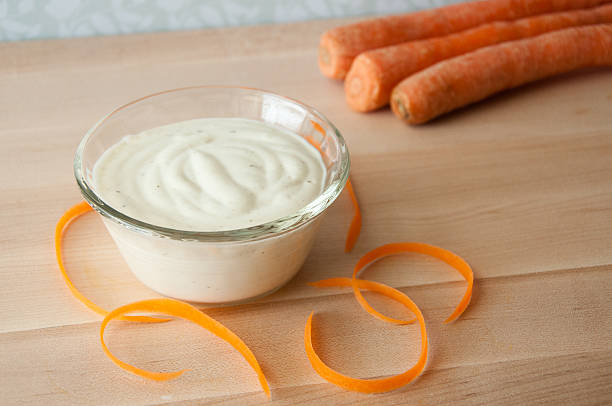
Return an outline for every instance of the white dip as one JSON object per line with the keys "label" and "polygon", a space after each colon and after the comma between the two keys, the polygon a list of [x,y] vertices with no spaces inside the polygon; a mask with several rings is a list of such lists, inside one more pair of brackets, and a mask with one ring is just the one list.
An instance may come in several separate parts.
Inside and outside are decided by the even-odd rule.
{"label": "white dip", "polygon": [[239,118],[206,118],[175,123],[126,136],[106,151],[96,162],[93,175],[96,191],[107,204],[119,211],[138,220],[159,226],[190,231],[219,231],[245,228],[268,222],[292,214],[321,195],[326,173],[326,169],[318,151],[301,137],[283,129],[258,121]]}
{"label": "white dip", "polygon": [[[298,135],[262,122],[238,118],[208,118],[181,122],[126,136],[103,153],[94,166],[93,179],[97,194],[110,206],[131,217],[154,225],[189,231],[221,231],[249,227],[275,220],[294,213],[318,197],[325,185],[326,170],[319,151]],[[253,240],[235,240],[203,241],[166,238],[137,232],[105,217],[104,222],[130,268],[142,282],[159,293],[188,301],[219,303],[242,301],[270,293],[289,281],[298,271],[310,251],[321,215],[289,231]]]}

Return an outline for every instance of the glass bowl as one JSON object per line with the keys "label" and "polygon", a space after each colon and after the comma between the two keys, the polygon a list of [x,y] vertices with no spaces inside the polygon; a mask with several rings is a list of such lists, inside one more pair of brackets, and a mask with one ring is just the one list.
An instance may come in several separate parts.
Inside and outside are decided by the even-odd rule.
{"label": "glass bowl", "polygon": [[[211,86],[199,86],[165,91],[143,97],[119,107],[104,117],[88,131],[78,146],[74,162],[74,173],[84,198],[102,217],[104,223],[129,267],[139,280],[154,290],[164,295],[193,302],[212,303],[232,303],[250,300],[272,293],[290,280],[299,270],[308,255],[323,214],[342,191],[348,178],[350,163],[349,155],[344,139],[331,122],[316,110],[297,101],[262,90],[237,87]],[[228,117],[253,119],[279,126],[318,143],[327,172],[322,192],[316,199],[294,213],[257,226],[225,231],[210,232],[188,231],[162,227],[136,220],[106,203],[98,194],[92,178],[94,164],[101,155],[124,136],[167,124],[194,119]]]}

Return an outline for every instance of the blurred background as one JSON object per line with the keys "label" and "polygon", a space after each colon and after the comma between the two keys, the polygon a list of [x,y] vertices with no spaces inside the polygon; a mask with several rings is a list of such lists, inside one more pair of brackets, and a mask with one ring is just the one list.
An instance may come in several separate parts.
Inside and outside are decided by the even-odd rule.
{"label": "blurred background", "polygon": [[0,41],[77,37],[181,30],[302,21],[316,19],[388,14],[406,12],[460,2],[462,0],[103,0],[0,0]]}

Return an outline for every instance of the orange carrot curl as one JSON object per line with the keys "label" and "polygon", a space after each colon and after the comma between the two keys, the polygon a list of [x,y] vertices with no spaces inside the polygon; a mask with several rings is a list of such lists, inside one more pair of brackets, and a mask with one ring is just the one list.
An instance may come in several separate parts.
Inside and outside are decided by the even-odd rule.
{"label": "orange carrot curl", "polygon": [[360,207],[355,193],[350,178],[349,178],[346,185],[346,189],[353,205],[354,213],[349,229],[347,233],[345,245],[345,252],[351,252],[359,237],[361,231],[362,223],[362,217]]}
{"label": "orange carrot curl", "polygon": [[[84,201],[67,210],[57,223],[55,230],[55,250],[57,262],[63,279],[73,295],[90,309],[102,316],[106,316],[109,312],[94,303],[82,294],[73,284],[66,270],[63,262],[62,243],[64,233],[68,228],[72,221],[84,214],[92,210],[91,206]],[[137,316],[125,316],[118,319],[123,320],[141,322],[156,323],[168,321],[168,319],[164,319],[151,317]]]}
{"label": "orange carrot curl", "polygon": [[314,370],[323,378],[329,382],[346,389],[366,393],[374,393],[391,391],[409,383],[419,376],[424,369],[427,359],[428,348],[426,328],[422,313],[418,307],[410,298],[400,291],[383,284],[362,279],[357,279],[357,274],[370,264],[386,256],[406,252],[417,252],[437,258],[452,266],[460,272],[468,282],[468,288],[459,304],[450,316],[446,319],[445,323],[456,320],[464,311],[467,307],[471,298],[473,286],[473,271],[466,261],[452,252],[431,245],[420,243],[395,243],[381,246],[369,252],[362,257],[355,266],[352,278],[333,278],[310,283],[313,287],[352,287],[356,298],[364,310],[375,317],[394,324],[404,324],[413,323],[415,319],[407,321],[390,318],[378,312],[366,301],[361,293],[361,288],[380,293],[406,306],[416,317],[421,329],[421,354],[416,364],[406,372],[391,377],[379,379],[362,379],[349,377],[332,369],[323,362],[314,350],[312,340],[312,324],[313,312],[307,320],[304,337],[306,354]]}
{"label": "orange carrot curl", "polygon": [[[349,176],[346,184],[346,188],[352,203],[354,211],[354,214],[347,233],[345,243],[345,253],[351,252],[359,237],[362,225],[362,217],[359,204]],[[315,140],[311,135],[304,138],[318,150],[322,156],[324,153],[319,142]],[[325,137],[325,132],[322,126],[314,120],[310,120],[314,129],[324,137]]]}
{"label": "orange carrot curl", "polygon": [[227,342],[241,354],[257,374],[262,388],[266,394],[270,396],[269,386],[258,362],[252,352],[244,342],[234,333],[222,324],[202,312],[193,306],[173,299],[164,298],[162,299],[152,299],[135,302],[119,307],[108,314],[102,322],[100,330],[100,338],[102,347],[106,355],[118,366],[134,374],[150,379],[160,381],[173,379],[183,374],[186,370],[171,372],[154,372],[138,368],[122,361],[112,354],[106,345],[104,339],[105,328],[112,320],[123,317],[126,313],[137,312],[150,312],[156,314],[163,314],[181,318],[195,323]]}
{"label": "orange carrot curl", "polygon": [[319,48],[319,66],[322,73],[333,78],[344,79],[355,57],[361,52],[414,40],[441,36],[471,28],[488,22],[512,20],[529,16],[553,12],[591,7],[608,2],[610,0],[484,0],[450,5],[440,8],[367,20],[331,29],[322,35]]}
{"label": "orange carrot curl", "polygon": [[423,123],[452,110],[478,101],[503,90],[516,87],[537,80],[582,68],[600,66],[612,66],[612,24],[603,24],[569,28],[540,35],[532,38],[508,42],[479,49],[473,52],[440,62],[407,78],[395,87],[391,96],[391,106],[395,114],[406,122],[413,124]]}
{"label": "orange carrot curl", "polygon": [[[352,277],[353,282],[357,280],[357,275],[365,268],[374,262],[387,256],[396,255],[402,253],[414,252],[430,256],[438,259],[453,267],[462,274],[468,283],[468,286],[462,299],[453,312],[444,322],[449,323],[457,319],[465,310],[469,304],[472,294],[474,278],[472,269],[465,260],[452,252],[432,245],[414,242],[404,242],[402,243],[394,243],[388,244],[378,247],[362,256],[355,266]],[[405,324],[413,322],[391,318],[380,313],[371,306],[363,296],[357,283],[353,283],[352,287],[356,298],[362,307],[369,313],[382,320],[396,324]]]}
{"label": "orange carrot curl", "polygon": [[305,350],[308,358],[314,370],[323,378],[329,382],[348,390],[366,393],[378,393],[390,391],[401,387],[411,382],[421,374],[425,367],[428,355],[428,344],[426,326],[422,313],[416,304],[407,296],[401,292],[384,284],[366,280],[346,278],[334,278],[316,282],[310,285],[321,287],[330,287],[343,286],[347,287],[355,285],[362,289],[378,292],[402,304],[414,313],[419,323],[421,335],[421,353],[417,362],[414,366],[401,374],[385,378],[375,379],[362,379],[349,377],[334,370],[325,364],[320,358],[314,349],[312,339],[312,328],[313,312],[309,317],[306,324],[304,336]]}
{"label": "orange carrot curl", "polygon": [[552,31],[575,26],[612,22],[612,5],[606,5],[595,8],[547,14],[506,22],[494,22],[442,37],[404,43],[368,51],[361,54],[354,60],[345,80],[345,92],[346,100],[350,107],[359,112],[368,112],[389,104],[392,89],[405,78],[440,61],[487,46],[503,42],[531,37]]}

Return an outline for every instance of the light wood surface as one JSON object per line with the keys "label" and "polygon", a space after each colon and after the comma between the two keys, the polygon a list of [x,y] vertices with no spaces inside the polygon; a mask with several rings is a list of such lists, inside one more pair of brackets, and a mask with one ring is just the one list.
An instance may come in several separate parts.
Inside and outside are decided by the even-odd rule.
{"label": "light wood surface", "polygon": [[[206,310],[242,337],[259,359],[272,387],[273,401],[284,404],[608,404],[612,402],[612,71],[592,70],[552,79],[504,94],[421,127],[407,127],[386,110],[367,115],[354,114],[344,103],[342,85],[321,76],[316,66],[316,48],[320,32],[342,21],[319,22],[179,33],[0,44],[0,387],[0,404],[166,404],[201,403],[252,404],[267,403],[252,371],[234,350],[202,329],[180,321],[154,326],[115,323],[109,327],[108,342],[117,355],[140,366],[156,370],[193,369],[182,377],[166,383],[148,382],[117,368],[102,353],[98,335],[100,318],[74,299],[62,281],[51,250],[54,224],[63,211],[81,199],[71,171],[75,147],[86,130],[115,106],[159,90],[199,84],[226,84],[259,87],[302,100],[326,114],[345,136],[352,156],[352,177],[363,208],[364,228],[353,254],[342,254],[343,241],[351,213],[350,201],[343,195],[329,211],[309,259],[297,277],[276,294],[250,305]],[[392,393],[370,396],[348,392],[326,383],[313,372],[303,350],[303,326],[310,311],[315,310],[315,344],[325,361],[347,374],[365,378],[396,374],[410,367],[419,354],[417,326],[390,326],[365,315],[348,290],[310,288],[306,282],[333,276],[348,276],[360,255],[381,244],[397,241],[419,241],[439,245],[462,255],[475,268],[475,294],[468,310],[455,324],[442,325],[466,288],[457,272],[440,263],[412,255],[385,259],[368,271],[367,276],[402,289],[420,305],[428,323],[431,351],[425,374],[412,385]],[[138,283],[123,263],[97,215],[89,213],[66,233],[67,266],[78,287],[105,308],[157,295]],[[370,297],[382,309],[400,317],[403,311],[382,299]]]}

